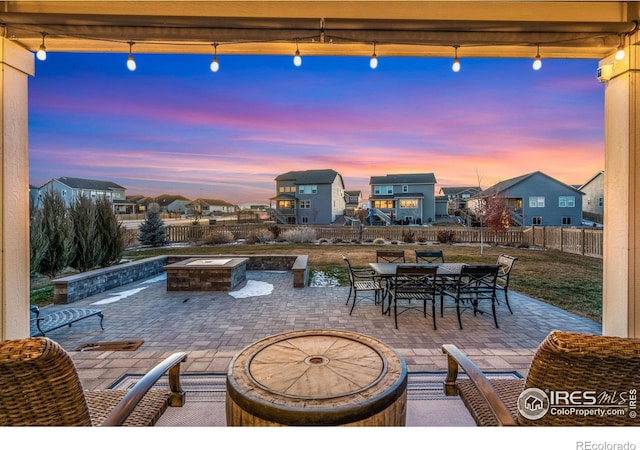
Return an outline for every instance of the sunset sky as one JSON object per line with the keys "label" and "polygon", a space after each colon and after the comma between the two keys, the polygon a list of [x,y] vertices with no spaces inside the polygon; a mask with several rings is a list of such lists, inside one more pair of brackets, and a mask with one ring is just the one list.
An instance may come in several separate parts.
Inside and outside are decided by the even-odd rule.
{"label": "sunset sky", "polygon": [[219,51],[220,72],[210,72],[211,55],[135,55],[138,70],[129,73],[125,65],[127,54],[69,54],[49,53],[46,61],[36,61],[36,75],[29,80],[29,140],[30,184],[37,186],[63,176],[112,181],[126,187],[128,195],[180,194],[190,198],[220,198],[235,204],[266,203],[275,195],[275,176],[291,170],[334,169],[343,176],[346,190],[361,190],[368,198],[370,177],[394,173],[434,172],[438,186],[478,186],[486,188],[502,180],[539,170],[567,184],[583,184],[604,167],[604,87],[596,79],[597,60],[544,60],[541,71],[532,71],[530,59],[461,59],[462,70],[454,74],[450,58],[379,58],[379,68],[370,70],[368,57],[303,57],[302,67],[294,67],[291,56],[226,56]]}

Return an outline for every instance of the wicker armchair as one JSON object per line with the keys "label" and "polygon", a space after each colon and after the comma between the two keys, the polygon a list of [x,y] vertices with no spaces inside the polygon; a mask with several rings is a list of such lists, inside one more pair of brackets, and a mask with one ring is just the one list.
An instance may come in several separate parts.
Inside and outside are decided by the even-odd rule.
{"label": "wicker armchair", "polygon": [[[153,368],[130,390],[105,390],[84,391],[73,362],[67,352],[56,342],[45,337],[0,341],[0,426],[147,426],[155,424],[168,405],[183,406],[184,394],[179,384],[180,363],[186,360],[186,353],[175,353]],[[168,371],[170,390],[152,388],[156,381]]]}
{"label": "wicker armchair", "polygon": [[[518,425],[541,426],[577,426],[640,425],[640,420],[636,418],[635,401],[636,391],[640,385],[640,339],[611,337],[568,332],[552,331],[539,346],[533,359],[526,380],[488,380],[477,366],[466,355],[453,345],[445,344],[442,349],[448,356],[448,374],[443,387],[447,395],[459,395],[479,426],[508,426]],[[607,414],[579,414],[575,409],[593,412],[606,409]],[[467,375],[469,379],[457,379],[459,366]],[[535,409],[531,409],[532,401],[539,402]],[[567,399],[564,393],[574,394],[571,400]]]}

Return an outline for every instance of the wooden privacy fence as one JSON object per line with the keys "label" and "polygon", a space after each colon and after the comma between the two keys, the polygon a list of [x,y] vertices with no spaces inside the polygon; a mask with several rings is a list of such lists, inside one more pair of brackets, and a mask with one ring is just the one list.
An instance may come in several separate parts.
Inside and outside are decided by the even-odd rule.
{"label": "wooden privacy fence", "polygon": [[[294,226],[278,225],[281,234],[290,229],[313,229],[316,239],[325,239],[335,242],[372,242],[378,239],[408,243],[413,242],[441,242],[449,236],[453,242],[466,243],[479,243],[548,248],[570,253],[602,258],[603,252],[603,230],[599,228],[549,227],[513,228],[503,232],[494,233],[487,229],[473,228],[392,226],[373,226],[352,228],[347,226]],[[167,225],[167,236],[172,243],[201,241],[208,233],[225,230],[230,232],[238,239],[247,239],[253,231],[268,229],[268,224],[250,223],[244,224],[192,225]]]}
{"label": "wooden privacy fence", "polygon": [[603,230],[595,228],[552,227],[551,227],[534,227],[523,230],[527,237],[527,241],[530,246],[554,249],[563,252],[601,258],[603,257]]}

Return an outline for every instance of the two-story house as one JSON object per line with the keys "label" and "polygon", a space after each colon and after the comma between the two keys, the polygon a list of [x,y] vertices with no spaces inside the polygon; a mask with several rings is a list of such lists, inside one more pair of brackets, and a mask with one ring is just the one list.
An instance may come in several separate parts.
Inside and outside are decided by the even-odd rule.
{"label": "two-story house", "polygon": [[447,197],[447,210],[449,215],[454,215],[461,210],[467,209],[467,200],[481,191],[481,187],[464,186],[459,187],[440,187],[440,194]]}
{"label": "two-story house", "polygon": [[604,171],[600,171],[578,188],[584,194],[582,201],[583,218],[592,222],[600,224],[603,224],[604,210]]}
{"label": "two-story house", "polygon": [[61,177],[59,178],[50,180],[38,189],[38,200],[36,205],[41,205],[41,199],[45,192],[51,190],[58,191],[64,201],[67,208],[82,197],[86,197],[95,200],[99,198],[105,198],[111,201],[115,213],[132,213],[136,204],[126,199],[126,189],[118,184],[108,181],[86,179],[69,177]]}
{"label": "two-story house", "polygon": [[386,224],[396,223],[401,224],[425,224],[434,222],[436,217],[435,192],[436,179],[433,173],[414,173],[410,174],[390,174],[383,176],[372,176],[370,180],[371,192],[369,199],[375,221],[376,217]]}
{"label": "two-story house", "polygon": [[345,190],[345,216],[354,216],[359,206],[363,200],[362,190]]}
{"label": "two-story house", "polygon": [[496,196],[503,197],[513,213],[513,225],[528,226],[540,225],[549,226],[560,226],[564,225],[577,226],[582,225],[582,192],[539,171],[530,173],[500,182],[482,191],[469,199],[467,203],[470,210],[479,210],[487,197]]}
{"label": "two-story house", "polygon": [[316,170],[292,171],[279,175],[275,178],[276,184],[276,196],[270,198],[270,202],[275,202],[275,218],[279,223],[294,224],[332,224],[338,216],[344,215],[345,207],[345,192],[343,178],[339,173],[331,169],[318,169]]}

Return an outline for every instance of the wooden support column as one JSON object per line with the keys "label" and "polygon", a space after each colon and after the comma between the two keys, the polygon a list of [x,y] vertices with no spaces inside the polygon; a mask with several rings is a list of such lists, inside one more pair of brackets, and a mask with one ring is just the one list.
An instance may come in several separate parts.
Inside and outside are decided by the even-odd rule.
{"label": "wooden support column", "polygon": [[0,241],[1,248],[0,267],[0,340],[29,337],[29,211],[28,140],[28,77],[34,74],[34,58],[32,53],[5,38],[0,38],[0,121],[1,125],[0,142]]}
{"label": "wooden support column", "polygon": [[626,38],[625,59],[617,62],[612,56],[599,62],[599,67],[610,66],[612,75],[605,88],[605,194],[604,217],[603,335],[630,337],[640,337],[640,159],[637,154],[640,149],[640,47],[638,43],[638,32]]}

